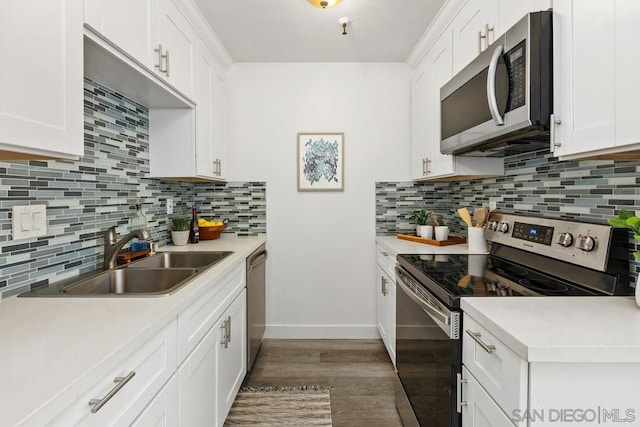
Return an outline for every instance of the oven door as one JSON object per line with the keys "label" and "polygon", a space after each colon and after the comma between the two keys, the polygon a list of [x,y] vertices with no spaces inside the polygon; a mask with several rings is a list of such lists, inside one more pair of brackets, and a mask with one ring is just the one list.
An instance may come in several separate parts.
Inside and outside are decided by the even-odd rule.
{"label": "oven door", "polygon": [[457,410],[456,375],[461,370],[461,348],[459,336],[459,325],[460,313],[451,311],[443,305],[401,267],[397,267],[396,272],[398,285],[396,299],[396,347],[397,369],[400,384],[396,392],[396,405],[405,426],[419,426],[440,427],[459,426],[461,418]]}

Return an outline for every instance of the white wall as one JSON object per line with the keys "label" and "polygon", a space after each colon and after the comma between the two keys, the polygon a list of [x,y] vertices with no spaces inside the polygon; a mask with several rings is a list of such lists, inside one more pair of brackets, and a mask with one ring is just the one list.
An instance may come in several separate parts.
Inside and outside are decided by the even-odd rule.
{"label": "white wall", "polygon": [[[376,337],[375,214],[375,181],[409,181],[410,99],[410,73],[406,64],[324,63],[242,63],[233,65],[228,75],[227,158],[229,180],[267,181],[267,238],[269,254],[267,281],[267,336],[274,338],[359,338]],[[298,192],[296,180],[296,137],[298,132],[345,132],[345,192]]]}

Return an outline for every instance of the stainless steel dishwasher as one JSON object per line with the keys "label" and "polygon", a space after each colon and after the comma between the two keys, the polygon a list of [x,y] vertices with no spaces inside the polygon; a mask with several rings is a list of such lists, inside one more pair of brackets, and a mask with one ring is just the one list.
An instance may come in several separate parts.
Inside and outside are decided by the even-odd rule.
{"label": "stainless steel dishwasher", "polygon": [[263,338],[265,330],[266,311],[265,306],[265,296],[266,262],[268,254],[264,243],[247,258],[246,267],[247,293],[247,345],[247,370],[250,371],[260,348]]}

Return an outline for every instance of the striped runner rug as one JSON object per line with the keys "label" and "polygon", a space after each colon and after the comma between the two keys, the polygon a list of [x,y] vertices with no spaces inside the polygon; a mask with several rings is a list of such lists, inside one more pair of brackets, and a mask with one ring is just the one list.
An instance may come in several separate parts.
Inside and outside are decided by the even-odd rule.
{"label": "striped runner rug", "polygon": [[223,426],[260,426],[264,427],[277,426],[332,426],[330,398],[330,387],[314,386],[303,386],[299,387],[265,387],[257,388],[249,387],[241,388]]}

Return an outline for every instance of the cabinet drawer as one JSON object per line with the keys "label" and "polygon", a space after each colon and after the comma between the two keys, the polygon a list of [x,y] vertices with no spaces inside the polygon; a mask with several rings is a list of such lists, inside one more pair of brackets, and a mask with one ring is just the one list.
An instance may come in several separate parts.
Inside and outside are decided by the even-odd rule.
{"label": "cabinet drawer", "polygon": [[246,283],[245,274],[245,265],[242,263],[220,278],[215,279],[215,283],[211,283],[208,291],[193,304],[178,316],[179,341],[178,346],[178,359],[180,364],[185,358],[191,352],[207,333],[224,311],[244,288]]}
{"label": "cabinet drawer", "polygon": [[498,406],[470,373],[467,369],[463,367],[462,377],[465,381],[462,392],[462,401],[464,402],[462,408],[462,427],[514,427],[513,423],[509,418]]}
{"label": "cabinet drawer", "polygon": [[[62,412],[50,425],[56,426],[72,426],[76,425],[89,426],[129,425],[143,410],[176,370],[177,366],[177,323],[175,319],[173,321],[129,356],[115,369],[108,375],[103,378]],[[95,399],[107,402],[94,413],[91,408],[97,409],[96,405],[90,405],[89,401]],[[116,377],[125,378],[125,380],[118,383],[114,382]],[[105,398],[119,387],[109,400]]]}
{"label": "cabinet drawer", "polygon": [[528,364],[470,316],[465,315],[463,321],[464,326],[463,343],[463,364],[493,398],[506,414],[511,414],[516,409],[527,408]]}
{"label": "cabinet drawer", "polygon": [[395,283],[395,271],[396,259],[395,255],[380,245],[377,245],[377,262],[380,266]]}

